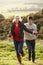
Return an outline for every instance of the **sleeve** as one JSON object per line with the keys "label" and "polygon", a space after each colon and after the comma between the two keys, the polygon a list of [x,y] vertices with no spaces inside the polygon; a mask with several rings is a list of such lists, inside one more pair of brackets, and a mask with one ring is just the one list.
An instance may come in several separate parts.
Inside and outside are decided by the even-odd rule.
{"label": "sleeve", "polygon": [[32,30],[31,32],[23,23],[23,29],[27,32],[33,34]]}
{"label": "sleeve", "polygon": [[14,35],[14,28],[12,23],[11,30],[11,34]]}
{"label": "sleeve", "polygon": [[37,31],[37,26],[35,25],[34,27],[34,31]]}
{"label": "sleeve", "polygon": [[35,24],[33,32],[35,36],[36,34],[36,37],[38,33],[37,30],[37,26]]}

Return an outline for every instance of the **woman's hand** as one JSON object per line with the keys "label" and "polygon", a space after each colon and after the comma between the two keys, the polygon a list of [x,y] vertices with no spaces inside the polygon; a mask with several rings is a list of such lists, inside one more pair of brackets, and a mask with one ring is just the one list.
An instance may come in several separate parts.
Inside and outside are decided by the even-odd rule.
{"label": "woman's hand", "polygon": [[33,34],[37,36],[38,32],[37,31],[33,31]]}
{"label": "woman's hand", "polygon": [[9,31],[8,36],[10,39],[12,35],[11,36],[11,31]]}

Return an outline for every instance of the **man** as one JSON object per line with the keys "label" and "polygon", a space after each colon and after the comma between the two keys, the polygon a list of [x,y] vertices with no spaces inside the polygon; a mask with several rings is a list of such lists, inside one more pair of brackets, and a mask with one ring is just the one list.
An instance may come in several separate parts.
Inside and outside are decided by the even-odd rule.
{"label": "man", "polygon": [[27,20],[29,22],[25,23],[25,26],[29,29],[35,33],[33,34],[29,34],[31,33],[23,32],[25,33],[24,37],[25,35],[26,45],[27,45],[29,58],[27,59],[31,60],[31,53],[32,55],[32,62],[36,61],[35,60],[35,41],[37,33],[37,28],[36,24],[33,23],[31,15],[30,18],[28,15]]}
{"label": "man", "polygon": [[19,64],[20,65],[22,64],[21,54],[23,56],[24,55],[23,50],[24,39],[24,35],[23,30],[27,31],[29,33],[33,34],[33,32],[32,32],[28,29],[26,27],[21,21],[20,23],[19,16],[17,16],[16,15],[15,20],[12,25],[11,28],[11,33],[13,37],[15,49],[16,51],[17,57]]}

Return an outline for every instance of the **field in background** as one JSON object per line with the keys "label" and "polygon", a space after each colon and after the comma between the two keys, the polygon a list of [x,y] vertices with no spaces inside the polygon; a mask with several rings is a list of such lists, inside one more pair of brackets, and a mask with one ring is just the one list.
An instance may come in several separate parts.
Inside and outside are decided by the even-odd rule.
{"label": "field in background", "polygon": [[[5,40],[7,41],[0,41],[0,65],[18,65],[18,62],[16,56],[16,54],[13,43],[12,41]],[[28,52],[26,45],[27,44],[24,44],[24,48],[25,56],[23,58],[23,64],[26,65],[43,65],[43,40],[37,40],[36,44],[36,48],[35,53],[36,51],[36,59],[35,63],[32,63],[32,61],[28,61],[28,56],[27,52]]]}
{"label": "field in background", "polygon": [[[9,17],[18,15],[19,16],[26,16],[30,13],[37,13],[33,11],[33,12],[26,11],[28,12],[24,11],[16,11],[18,12],[14,11],[16,12],[11,12],[7,13],[9,12],[5,13],[0,13],[3,14],[5,18],[9,18]],[[24,13],[25,13],[25,14],[24,15]]]}

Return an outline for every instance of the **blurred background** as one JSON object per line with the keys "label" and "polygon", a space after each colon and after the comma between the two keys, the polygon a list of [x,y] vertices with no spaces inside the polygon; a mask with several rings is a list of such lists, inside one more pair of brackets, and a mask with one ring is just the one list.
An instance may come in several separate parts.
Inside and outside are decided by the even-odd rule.
{"label": "blurred background", "polygon": [[36,25],[37,23],[38,33],[39,31],[38,37],[43,38],[43,0],[32,0],[34,1],[30,0],[31,1],[27,0],[26,1],[24,0],[1,0],[0,3],[0,39],[6,39],[7,37],[8,32],[10,28],[12,21],[15,15],[17,15],[21,16],[22,19],[23,17],[23,21],[25,24],[27,15],[29,15],[33,17],[33,21]]}
{"label": "blurred background", "polygon": [[[23,19],[23,23],[26,23],[27,22],[27,19],[26,18],[28,15],[33,17],[33,22],[37,25],[38,34],[39,33],[37,37],[37,40],[36,40],[36,50],[35,51],[36,51],[36,62],[37,62],[37,65],[43,65],[43,0],[0,0],[0,65],[17,65],[16,62],[17,59],[16,60],[15,49],[14,49],[14,45],[13,44],[12,38],[10,39],[8,38],[8,33],[11,27],[12,21],[14,18],[15,15],[19,15]],[[26,63],[27,65],[29,64],[29,65],[32,65],[33,64],[28,62],[27,58],[28,58],[28,55],[26,54],[28,51],[27,50],[26,44],[24,44],[25,57],[23,58],[24,61],[23,62]],[[36,65],[35,63],[34,65]],[[15,63],[14,62],[15,61]],[[5,62],[7,62],[5,63]],[[11,62],[9,63],[9,62]],[[12,62],[13,62],[13,63]],[[27,62],[27,63],[26,62]]]}

